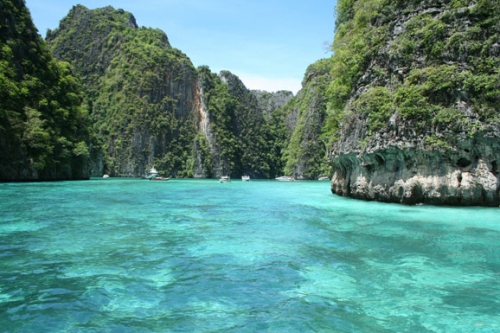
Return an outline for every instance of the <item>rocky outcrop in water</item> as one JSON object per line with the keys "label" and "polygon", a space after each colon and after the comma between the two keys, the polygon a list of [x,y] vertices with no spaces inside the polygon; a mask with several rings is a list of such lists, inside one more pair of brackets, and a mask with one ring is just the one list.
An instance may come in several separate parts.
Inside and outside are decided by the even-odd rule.
{"label": "rocky outcrop in water", "polygon": [[[500,205],[500,175],[498,167],[500,160],[500,74],[500,45],[498,16],[500,4],[490,1],[480,1],[461,6],[455,2],[434,0],[415,3],[411,2],[385,3],[372,11],[368,21],[358,0],[350,7],[342,2],[334,56],[333,75],[338,75],[329,88],[335,95],[332,104],[337,113],[330,120],[340,119],[329,153],[335,171],[331,185],[332,192],[354,198],[411,204],[424,203],[443,205],[473,205],[496,206]],[[358,49],[358,57],[343,68],[344,72],[360,69],[350,80],[336,67],[349,47]],[[345,105],[342,112],[338,111],[340,105]],[[354,47],[348,40],[358,42]]]}
{"label": "rocky outcrop in water", "polygon": [[[359,137],[354,136],[360,132],[351,132],[353,136],[344,138],[342,147],[337,147],[333,156],[335,172],[332,181],[332,192],[360,199],[403,203],[408,204],[426,203],[440,205],[477,205],[498,206],[499,202],[499,172],[497,162],[500,158],[500,133],[496,127],[476,135],[472,138],[462,137],[452,149],[429,148],[423,135],[416,135],[408,123],[394,119],[393,125],[384,133],[379,133],[367,143],[365,148],[359,148]],[[363,126],[355,121],[353,125],[359,130]]]}

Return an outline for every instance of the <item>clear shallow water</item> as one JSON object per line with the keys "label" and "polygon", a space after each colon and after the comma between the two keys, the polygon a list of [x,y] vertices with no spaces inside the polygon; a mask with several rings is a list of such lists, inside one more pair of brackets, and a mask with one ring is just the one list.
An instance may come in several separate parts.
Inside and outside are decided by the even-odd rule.
{"label": "clear shallow water", "polygon": [[440,208],[428,206],[406,206],[357,201],[331,195],[328,182],[235,181],[221,185],[215,180],[173,180],[164,182],[124,179],[98,180],[77,182],[0,184],[0,332],[371,332],[500,332],[500,208]]}

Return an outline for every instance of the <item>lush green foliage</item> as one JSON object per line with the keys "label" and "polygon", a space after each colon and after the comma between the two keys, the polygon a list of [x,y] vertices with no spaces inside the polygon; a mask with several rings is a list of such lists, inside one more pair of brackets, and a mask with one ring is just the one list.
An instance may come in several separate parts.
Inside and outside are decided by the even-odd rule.
{"label": "lush green foliage", "polygon": [[2,153],[0,169],[13,174],[0,174],[0,179],[24,179],[18,172],[24,169],[37,174],[39,179],[80,178],[89,176],[88,163],[89,152],[87,144],[89,139],[88,122],[88,113],[81,107],[83,99],[80,82],[72,75],[69,64],[55,61],[33,24],[29,12],[23,2],[4,0],[0,13],[0,149]]}
{"label": "lush green foliage", "polygon": [[389,118],[394,111],[395,107],[393,101],[393,95],[387,87],[377,86],[375,87],[371,87],[361,95],[354,103],[354,107],[359,111],[368,115],[368,126],[371,132],[372,131],[379,129],[385,126]]}
{"label": "lush green foliage", "polygon": [[383,44],[381,43],[387,35],[387,25],[375,26],[370,23],[378,14],[378,8],[382,1],[380,0],[338,0],[338,15],[335,39],[333,45],[334,56],[332,58],[332,75],[333,79],[329,88],[330,108],[336,112],[341,110],[350,96],[358,80],[365,70],[369,61],[378,51]]}
{"label": "lush green foliage", "polygon": [[[93,118],[95,122],[94,130],[102,141],[104,149],[108,152],[107,166],[112,173],[119,174],[128,160],[136,155],[136,146],[132,141],[135,134],[149,132],[156,142],[152,143],[149,148],[140,152],[136,172],[140,174],[141,166],[145,165],[151,150],[155,150],[155,164],[158,170],[165,174],[188,175],[188,158],[192,155],[189,151],[195,135],[193,120],[186,119],[179,111],[179,96],[167,93],[172,87],[172,82],[182,81],[186,70],[194,77],[194,70],[189,61],[175,50],[151,42],[158,39],[157,31],[149,29],[125,29],[120,35],[123,45],[119,52],[114,54],[106,72],[100,79],[99,93],[93,102]],[[114,38],[113,34],[108,38]]]}
{"label": "lush green foliage", "polygon": [[[306,179],[317,179],[319,176],[331,174],[326,157],[326,142],[329,137],[322,135],[321,131],[326,115],[326,104],[327,100],[324,98],[328,85],[331,81],[330,73],[330,61],[327,59],[323,59],[309,66],[306,72],[303,82],[303,88],[300,93],[296,96],[285,106],[281,112],[281,122],[292,128],[291,134],[285,137],[283,153],[284,173],[288,175],[292,175],[297,176],[297,172]],[[297,122],[291,124],[286,119],[292,115],[297,116]]]}
{"label": "lush green foliage", "polygon": [[186,110],[189,106],[183,93],[184,88],[191,85],[197,73],[187,57],[178,50],[171,47],[165,34],[161,30],[146,28],[138,28],[132,14],[109,7],[91,10],[79,5],[72,8],[68,16],[63,19],[58,29],[48,32],[47,39],[55,55],[71,63],[82,78],[93,123],[93,130],[97,137],[104,152],[105,171],[113,175],[140,175],[153,164],[163,175],[174,175],[182,177],[192,176],[194,162],[193,151],[193,144],[196,134],[194,120]]}
{"label": "lush green foliage", "polygon": [[[392,115],[398,115],[412,124],[417,132],[446,127],[446,134],[433,134],[424,139],[428,146],[448,150],[461,130],[473,135],[487,123],[499,122],[500,88],[500,2],[492,0],[463,1],[455,0],[422,2],[417,0],[338,0],[336,30],[332,57],[315,63],[308,68],[301,92],[284,107],[277,110],[269,106],[270,94],[252,95],[235,76],[225,71],[216,76],[205,66],[195,69],[188,58],[170,45],[167,37],[161,30],[138,27],[130,13],[108,7],[91,11],[80,5],[74,7],[56,30],[47,32],[47,40],[56,57],[69,63],[55,62],[33,25],[25,6],[17,8],[12,1],[3,1],[0,16],[0,147],[5,154],[0,164],[19,165],[28,163],[36,172],[45,173],[79,168],[89,156],[88,121],[90,115],[95,136],[91,146],[103,148],[106,171],[114,175],[138,175],[153,164],[164,174],[192,177],[200,157],[207,176],[215,176],[218,171],[236,176],[244,174],[265,178],[300,173],[307,179],[330,174],[325,158],[329,144],[337,141],[351,120],[366,118],[368,137],[361,140],[364,144],[375,131],[383,131]],[[201,81],[214,142],[210,142],[198,129],[194,90],[197,80]],[[478,121],[472,122],[457,105],[470,105]],[[72,69],[79,74],[83,85],[71,74]]]}
{"label": "lush green foliage", "polygon": [[[278,173],[280,160],[275,153],[275,138],[271,124],[266,122],[255,98],[236,77],[226,71],[217,76],[204,65],[196,71],[187,57],[179,51],[171,47],[165,34],[159,30],[137,27],[131,14],[109,7],[91,10],[79,5],[74,7],[57,30],[48,32],[47,37],[54,53],[60,58],[69,61],[82,77],[95,132],[103,147],[106,170],[113,175],[139,175],[152,162],[161,174],[185,177],[193,177],[200,157],[205,175],[214,177],[220,172],[236,176],[246,173],[256,177],[272,177]],[[204,93],[203,100],[207,108],[214,142],[208,142],[205,133],[198,133],[196,102],[198,98],[195,88],[199,80]]]}
{"label": "lush green foliage", "polygon": [[[403,66],[409,66],[411,70],[403,86],[396,89],[398,111],[405,117],[413,117],[418,116],[435,123],[439,122],[444,110],[452,108],[454,104],[460,101],[472,103],[475,107],[474,111],[481,115],[483,121],[489,121],[498,116],[498,112],[491,111],[500,104],[500,59],[495,53],[493,45],[498,45],[500,38],[498,32],[500,28],[500,3],[491,1],[479,1],[472,7],[460,1],[452,1],[443,15],[439,18],[431,17],[427,12],[414,17],[406,24],[406,31],[399,35],[392,52],[404,60]],[[417,67],[415,58],[421,56],[427,60],[427,67]],[[412,97],[408,99],[404,98],[405,89],[412,90]],[[406,50],[397,45],[403,45],[407,40],[411,47]],[[461,118],[456,112],[457,120]],[[413,107],[405,107],[413,103]]]}
{"label": "lush green foliage", "polygon": [[[471,104],[482,122],[498,121],[500,100],[500,62],[498,46],[500,42],[500,2],[490,0],[480,0],[471,5],[469,1],[454,0],[443,3],[437,1],[424,4],[418,1],[360,0],[339,0],[337,7],[337,31],[332,48],[334,54],[331,59],[331,72],[333,79],[328,89],[329,105],[329,115],[325,123],[324,134],[329,134],[332,142],[339,138],[339,130],[353,112],[361,112],[367,119],[369,134],[384,128],[392,114],[396,113],[417,125],[417,130],[422,130],[431,125],[449,125],[456,131],[463,129],[472,131],[476,124],[465,122],[463,113],[456,109],[456,105],[463,103]],[[410,15],[408,20],[395,34],[394,29],[395,19],[402,15]],[[431,137],[428,141],[433,146],[447,147],[448,143],[440,144],[437,139]],[[435,10],[420,10],[422,6],[441,9],[443,14],[435,15]],[[453,137],[443,138],[438,139],[445,143]]]}
{"label": "lush green foliage", "polygon": [[236,176],[248,174],[254,177],[265,178],[274,177],[278,171],[276,153],[274,145],[276,141],[272,123],[266,123],[262,112],[259,108],[256,97],[247,90],[239,79],[230,73],[225,71],[221,72],[220,76],[211,73],[207,66],[198,68],[202,80],[205,94],[204,96],[210,117],[211,126],[217,147],[210,158],[212,162],[219,161],[222,167],[221,173]]}

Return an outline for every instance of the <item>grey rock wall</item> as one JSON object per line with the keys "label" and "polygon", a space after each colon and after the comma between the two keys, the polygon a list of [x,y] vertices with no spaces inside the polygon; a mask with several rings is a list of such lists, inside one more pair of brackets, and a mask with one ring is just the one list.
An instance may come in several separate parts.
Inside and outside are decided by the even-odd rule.
{"label": "grey rock wall", "polygon": [[[461,120],[447,124],[421,119],[403,119],[396,108],[391,118],[383,128],[371,133],[367,121],[368,115],[357,111],[353,105],[357,98],[371,86],[384,86],[393,91],[398,85],[403,84],[412,70],[442,64],[455,65],[463,71],[472,69],[467,47],[463,46],[464,52],[456,49],[429,59],[422,50],[416,49],[413,59],[401,59],[394,50],[400,34],[404,33],[408,22],[419,14],[426,13],[438,20],[445,16],[448,3],[441,1],[424,1],[411,10],[402,10],[394,14],[394,21],[390,23],[386,45],[370,60],[365,72],[359,79],[346,108],[346,115],[340,129],[340,139],[330,147],[329,156],[334,169],[331,187],[333,193],[360,199],[413,204],[500,206],[500,200],[500,127],[497,121],[486,118],[480,114],[481,107],[463,87],[457,86],[448,93],[428,98],[454,110]],[[471,25],[471,18],[467,15],[477,3],[471,3],[468,8],[458,12],[449,24],[444,24],[443,35],[445,39],[454,34],[465,34]],[[498,61],[497,42],[489,49],[483,49],[482,56]],[[499,38],[489,32],[483,31],[482,38]],[[432,144],[431,138],[439,139],[443,146]],[[386,76],[376,75],[376,71],[388,73]],[[499,111],[497,104],[494,110]]]}
{"label": "grey rock wall", "polygon": [[345,144],[345,151],[333,156],[335,172],[331,182],[332,193],[360,199],[409,204],[424,203],[438,205],[463,205],[500,206],[500,173],[498,169],[498,161],[500,161],[500,136],[497,130],[492,128],[490,132],[486,132],[474,138],[463,137],[458,146],[451,150],[437,149],[426,149],[423,139],[415,138],[410,145],[408,137],[390,140],[396,129],[378,137],[378,140],[370,140],[370,146],[365,149],[361,149],[349,151]]}

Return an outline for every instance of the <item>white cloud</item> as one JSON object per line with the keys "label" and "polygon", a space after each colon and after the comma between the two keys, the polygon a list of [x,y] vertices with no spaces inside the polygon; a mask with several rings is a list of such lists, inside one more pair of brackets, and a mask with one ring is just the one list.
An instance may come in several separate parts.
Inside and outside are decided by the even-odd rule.
{"label": "white cloud", "polygon": [[264,90],[270,92],[274,92],[282,90],[286,90],[291,91],[295,94],[301,89],[301,80],[294,78],[273,78],[261,76],[253,74],[233,72],[233,74],[237,75],[240,79],[245,85],[248,89],[257,90]]}

